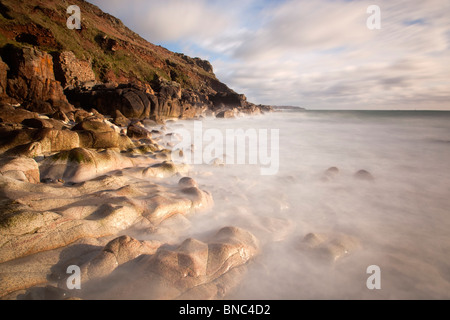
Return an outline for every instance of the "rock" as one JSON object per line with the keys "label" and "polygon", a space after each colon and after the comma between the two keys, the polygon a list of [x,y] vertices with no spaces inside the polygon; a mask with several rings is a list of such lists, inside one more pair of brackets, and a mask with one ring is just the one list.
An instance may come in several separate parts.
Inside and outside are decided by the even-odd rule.
{"label": "rock", "polygon": [[[68,182],[77,183],[87,181],[109,172],[135,166],[136,161],[129,157],[122,156],[120,153],[110,150],[102,152],[98,152],[81,148],[76,148],[69,151],[64,151],[44,160],[40,165],[40,170],[42,179],[50,179],[54,181],[60,179]],[[140,164],[144,162],[151,163],[156,161],[150,158],[146,159],[142,158]]]}
{"label": "rock", "polygon": [[[123,134],[118,134],[117,139],[118,137],[118,149],[122,151],[127,151],[135,147],[136,146],[131,139],[127,136]],[[150,150],[159,150],[155,145],[151,145],[149,146]]]}
{"label": "rock", "polygon": [[48,285],[44,287],[35,287],[27,291],[26,293],[19,297],[19,300],[64,300],[71,295],[68,291],[52,286]]}
{"label": "rock", "polygon": [[147,154],[153,154],[153,155],[158,152],[161,151],[161,147],[158,144],[149,142],[148,144],[143,145],[139,147],[135,147],[127,150],[129,152],[127,153],[136,154],[142,154],[140,155]]}
{"label": "rock", "polygon": [[131,124],[127,129],[127,136],[131,138],[132,139],[138,139],[136,140],[145,139],[150,139],[152,138],[152,134],[148,130],[141,126],[139,126],[136,124]]}
{"label": "rock", "polygon": [[235,118],[235,111],[233,110],[227,110],[220,112],[215,116],[218,118],[224,118],[226,119],[231,118]]}
{"label": "rock", "polygon": [[[20,259],[10,261],[0,264],[0,291],[3,299],[41,299],[45,298],[41,294],[34,295],[44,287],[49,286],[49,280],[55,285],[52,271],[58,268],[58,265],[63,264],[75,256],[80,258],[95,252],[100,251],[104,243],[96,239],[90,239],[86,238],[77,240],[70,246],[53,250],[36,253]],[[68,291],[65,299],[71,296]],[[66,274],[67,265],[63,272]],[[72,295],[76,292],[71,291]],[[32,292],[32,296],[28,295]]]}
{"label": "rock", "polygon": [[69,118],[67,116],[63,111],[59,110],[52,114],[50,117],[56,120],[59,120],[63,122],[63,123],[67,123],[69,122]]}
{"label": "rock", "polygon": [[103,121],[84,120],[75,125],[72,129],[72,131],[82,131],[101,132],[111,132],[115,130],[108,124]]}
{"label": "rock", "polygon": [[181,57],[183,59],[188,63],[192,65],[195,65],[201,68],[205,71],[209,73],[214,74],[213,69],[213,67],[209,61],[203,60],[199,58],[192,58],[187,56],[183,54],[177,53],[177,55]]}
{"label": "rock", "polygon": [[330,176],[335,176],[339,174],[339,169],[336,167],[331,167],[325,171],[325,175]]}
{"label": "rock", "polygon": [[35,48],[29,47],[25,47],[19,48],[8,44],[4,49],[2,57],[8,65],[10,69],[8,76],[7,89],[8,95],[21,101],[47,101],[51,99],[57,101],[67,101],[60,83],[54,79],[53,60],[50,55]]}
{"label": "rock", "polygon": [[358,250],[361,246],[359,240],[354,237],[343,234],[329,235],[321,234],[311,233],[306,235],[300,245],[301,249],[312,253],[316,258],[334,263],[344,258]]}
{"label": "rock", "polygon": [[240,109],[239,108],[239,112],[242,116],[242,114],[246,115],[250,115],[255,116],[260,115],[263,113],[260,106],[257,106],[253,104],[246,102],[244,107]]}
{"label": "rock", "polygon": [[69,130],[60,130],[44,128],[42,129],[38,129],[34,135],[32,142],[38,142],[41,144],[43,153],[48,153],[57,152],[74,149],[80,147],[80,139],[77,133]]}
{"label": "rock", "polygon": [[119,44],[117,40],[111,38],[105,35],[101,36],[100,35],[96,37],[96,41],[100,46],[103,50],[112,52],[116,52],[119,48]]}
{"label": "rock", "polygon": [[33,118],[31,119],[26,119],[22,121],[22,124],[30,128],[42,129],[45,128],[53,129],[62,130],[64,126],[61,122],[53,119],[43,119]]}
{"label": "rock", "polygon": [[33,112],[40,114],[52,114],[54,111],[52,107],[51,103],[44,101],[32,101],[34,102],[28,103],[24,105],[27,110]]}
{"label": "rock", "polygon": [[180,179],[178,183],[179,186],[185,188],[194,187],[198,187],[198,186],[197,182],[193,179],[189,177],[185,177],[181,179]]}
{"label": "rock", "polygon": [[90,117],[89,120],[103,121],[107,121],[104,116],[100,113],[94,108],[93,107],[90,111],[90,112],[92,115],[91,119]]}
{"label": "rock", "polygon": [[[24,122],[27,126],[41,128],[37,129],[31,128],[11,130],[5,130],[2,139],[0,139],[0,152],[5,152],[14,148],[36,142],[40,143],[42,153],[51,153],[70,150],[81,147],[83,148],[102,149],[117,148],[121,150],[127,150],[136,147],[128,136],[120,135],[106,123],[95,121],[89,121],[80,125],[80,129],[84,127],[92,130],[75,131],[65,130],[61,122],[51,119],[42,119],[28,120]],[[62,127],[63,130],[58,130]]]}
{"label": "rock", "polygon": [[180,164],[176,166],[173,162],[169,161],[164,161],[164,162],[156,164],[150,167],[145,169],[142,173],[143,176],[146,177],[165,178],[173,176],[179,173],[183,173],[187,172],[188,168],[188,166]]}
{"label": "rock", "polygon": [[[145,119],[141,121],[143,123],[144,127],[157,127],[158,125],[158,123],[156,121],[148,119]],[[153,129],[152,132],[153,134]]]}
{"label": "rock", "polygon": [[[108,277],[88,288],[86,293],[86,297],[99,297],[109,299],[161,299],[166,300],[179,298],[184,299],[196,299],[207,296],[208,299],[224,298],[229,290],[236,286],[239,282],[224,276],[230,273],[236,275],[235,271],[244,265],[258,253],[259,247],[258,241],[250,232],[234,227],[227,227],[222,229],[206,243],[195,239],[188,239],[174,249],[160,247],[154,255],[143,255],[127,264],[119,267]],[[96,287],[102,287],[101,293]]]}
{"label": "rock", "polygon": [[219,92],[214,95],[212,95],[208,98],[213,102],[214,106],[214,110],[225,109],[227,109],[242,108],[246,106],[246,98],[244,95],[238,94],[230,90],[227,92]]}
{"label": "rock", "polygon": [[0,174],[3,176],[11,177],[11,178],[36,184],[36,183],[40,183],[40,174],[38,165],[35,160],[26,157],[10,158],[4,158],[0,158]]}
{"label": "rock", "polygon": [[24,128],[23,125],[17,126],[19,125],[14,125],[10,126],[2,126],[0,129],[0,153],[3,153],[13,148],[33,142],[37,129]]}
{"label": "rock", "polygon": [[84,61],[77,59],[73,52],[69,51],[64,51],[62,52],[58,52],[53,55],[54,60],[55,78],[60,81],[63,87],[72,86],[74,87],[83,85],[85,83],[91,82],[95,82],[96,78],[95,74],[92,69],[91,61]]}
{"label": "rock", "polygon": [[66,92],[68,98],[74,105],[79,107],[88,106],[94,106],[101,114],[110,115],[117,110],[121,112],[121,114],[130,119],[141,119],[150,118],[150,113],[156,106],[157,101],[156,97],[138,88],[132,87],[107,88],[99,86],[95,86],[92,90],[86,90],[84,91],[79,88],[68,90]]}
{"label": "rock", "polygon": [[304,237],[302,242],[303,244],[304,245],[310,248],[315,248],[317,247],[326,241],[327,237],[325,235],[321,234],[313,233],[309,233]]}
{"label": "rock", "polygon": [[[99,131],[90,131],[86,130],[82,131],[60,130],[47,127],[54,124],[61,125],[59,122],[54,122],[51,120],[36,120],[24,122],[29,125],[43,128],[41,129],[28,129],[6,131],[4,136],[0,145],[0,151],[5,152],[14,148],[36,142],[40,143],[42,153],[51,153],[63,151],[68,151],[79,147],[83,148],[102,149],[117,148],[121,150],[127,150],[135,147],[132,141],[127,137],[117,133],[105,123],[93,122],[91,128]],[[101,132],[104,130],[111,130],[108,132]]]}
{"label": "rock", "polygon": [[371,173],[365,170],[361,170],[357,172],[356,172],[354,176],[354,178],[359,180],[366,181],[373,181],[375,180]]}
{"label": "rock", "polygon": [[[0,256],[0,262],[12,260],[32,254],[66,246],[81,238],[98,237],[115,234],[119,231],[130,227],[134,221],[138,218],[139,212],[131,203],[124,200],[108,207],[101,207],[103,216],[92,220],[84,219],[80,220],[64,218],[55,213],[49,212],[38,213],[29,211],[25,208],[21,211],[15,213],[4,218],[0,227],[0,233],[2,237],[1,243],[2,249]],[[60,236],[64,233],[64,237]]]}
{"label": "rock", "polygon": [[85,148],[101,149],[118,148],[121,150],[126,150],[135,146],[128,137],[120,135],[115,131],[114,126],[110,122],[106,121],[90,120],[88,118],[74,126],[72,130],[78,133],[80,140],[80,147]]}
{"label": "rock", "polygon": [[[116,132],[112,131],[108,132],[94,131],[79,131],[75,133],[77,133],[80,140],[79,147],[83,148],[102,149],[119,148],[119,136]],[[77,147],[79,146],[74,146]]]}
{"label": "rock", "polygon": [[185,215],[209,208],[212,202],[212,196],[206,192],[202,195],[205,203],[199,204],[195,196],[183,194],[178,186],[174,187],[165,187],[154,185],[143,179],[135,180],[134,186],[144,184],[146,193],[136,192],[129,188],[130,178],[114,175],[103,176],[69,187],[62,188],[56,184],[34,184],[5,177],[0,175],[0,183],[4,200],[0,201],[0,264],[9,261],[34,254],[67,246],[80,239],[87,238],[102,238],[108,236],[113,236],[120,232],[132,228],[139,230],[154,230],[162,222],[175,214],[181,214]]}
{"label": "rock", "polygon": [[131,121],[122,114],[119,110],[115,110],[114,116],[113,117],[113,123],[120,127],[128,127]]}
{"label": "rock", "polygon": [[98,255],[88,262],[81,266],[81,274],[82,284],[92,280],[97,280],[108,276],[118,267],[142,255],[150,255],[155,254],[158,248],[163,244],[157,241],[139,241],[128,236],[122,236],[109,242]]}
{"label": "rock", "polygon": [[2,58],[0,56],[0,97],[6,97],[7,95],[7,91],[6,93],[7,87],[7,73],[9,69],[9,68],[7,64],[3,62]]}
{"label": "rock", "polygon": [[339,174],[339,169],[336,167],[330,167],[324,172],[321,178],[321,181],[326,182],[328,182],[334,180]]}
{"label": "rock", "polygon": [[22,108],[15,108],[11,106],[7,105],[0,105],[0,118],[6,123],[14,123],[19,124],[26,119],[37,118],[40,116],[36,113],[32,112],[26,110]]}
{"label": "rock", "polygon": [[54,111],[61,111],[67,114],[67,113],[72,112],[75,110],[74,106],[67,102],[69,101],[65,100],[65,96],[64,95],[64,100],[50,99],[48,101],[51,105]]}
{"label": "rock", "polygon": [[[187,100],[179,83],[172,81],[168,81],[164,79],[160,78],[153,83],[156,92],[158,92],[156,97],[157,103],[155,103],[155,108],[152,108],[151,113],[151,119],[161,123],[162,120],[169,119],[182,118],[185,113],[192,113],[191,106]],[[183,104],[186,102],[186,105]]]}
{"label": "rock", "polygon": [[217,167],[221,167],[225,166],[225,161],[224,163],[223,159],[219,158],[214,158],[214,159],[210,161],[209,165],[211,165]]}
{"label": "rock", "polygon": [[4,153],[5,156],[22,157],[36,158],[37,157],[42,155],[43,154],[42,149],[42,145],[38,142],[31,142],[26,144],[17,146],[8,150]]}
{"label": "rock", "polygon": [[133,89],[124,90],[121,96],[122,98],[123,105],[120,110],[125,117],[130,118],[134,118],[139,119],[148,118],[150,114],[151,107],[151,103],[149,99],[145,93],[141,91]]}
{"label": "rock", "polygon": [[74,111],[73,114],[74,121],[78,123],[82,122],[86,119],[92,116],[91,115],[89,112],[88,112],[82,109],[78,109]]}

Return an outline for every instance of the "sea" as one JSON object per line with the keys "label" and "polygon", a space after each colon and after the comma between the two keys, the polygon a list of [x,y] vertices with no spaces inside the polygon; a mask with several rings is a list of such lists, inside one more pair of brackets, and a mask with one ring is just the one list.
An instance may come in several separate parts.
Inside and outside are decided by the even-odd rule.
{"label": "sea", "polygon": [[[335,111],[289,110],[261,115],[224,119],[183,120],[166,123],[167,129],[178,133],[170,145],[176,153],[184,145],[183,154],[191,166],[189,175],[197,181],[200,187],[214,195],[214,208],[188,216],[189,222],[170,236],[173,243],[192,237],[206,240],[222,227],[235,226],[251,231],[260,243],[260,254],[248,263],[246,274],[240,284],[227,298],[240,299],[450,299],[450,112],[440,111]],[[321,239],[315,247],[306,240]],[[365,179],[360,179],[356,173],[363,170]]]}

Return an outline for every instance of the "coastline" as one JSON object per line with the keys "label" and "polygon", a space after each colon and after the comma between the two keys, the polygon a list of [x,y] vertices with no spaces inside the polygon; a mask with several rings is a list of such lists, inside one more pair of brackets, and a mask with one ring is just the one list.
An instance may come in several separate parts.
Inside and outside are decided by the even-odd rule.
{"label": "coastline", "polygon": [[[121,299],[136,298],[150,299],[201,298],[216,299],[223,297],[240,282],[248,261],[258,252],[258,241],[248,231],[230,226],[219,229],[217,235],[205,240],[185,239],[178,243],[164,243],[156,240],[144,241],[155,235],[163,235],[164,239],[189,224],[189,217],[212,208],[214,204],[213,196],[189,176],[189,166],[171,162],[170,142],[165,138],[172,136],[164,124],[152,127],[140,127],[147,137],[131,140],[138,146],[130,150],[77,148],[36,157],[37,161],[24,155],[2,156],[0,170],[2,201],[0,268],[1,281],[0,296],[4,299],[45,299],[49,297],[97,299],[103,297],[97,290],[99,285],[106,286],[116,282],[113,278],[135,262],[136,266],[126,272],[132,274],[143,268],[149,269],[139,276],[146,278],[145,287],[151,287],[163,282],[157,292],[134,291],[114,297]],[[71,264],[79,267],[82,290],[68,291],[67,286],[71,273],[65,272]],[[107,290],[107,298],[113,298],[115,293],[129,290],[136,285],[128,281],[118,287]],[[94,126],[112,125],[109,120],[97,121]],[[187,261],[181,265],[172,264],[182,258]],[[91,119],[81,124],[93,126]],[[111,126],[120,133],[125,129]],[[168,252],[165,246],[173,246]]]}
{"label": "coastline", "polygon": [[0,0],[0,301],[20,300],[145,300],[167,316],[266,315],[287,319],[300,309],[277,304],[283,300],[443,300],[450,298],[450,161],[450,123],[448,79],[449,24],[442,11],[417,2],[408,7],[384,3],[367,7],[345,1],[326,1],[305,4],[289,1],[234,6],[224,2],[136,1],[25,1]]}
{"label": "coastline", "polygon": [[[112,150],[61,152],[51,170],[42,171],[44,180],[39,184],[27,157],[2,158],[1,185],[3,219],[1,224],[2,240],[0,271],[2,299],[132,299],[145,300],[312,299],[382,299],[388,297],[413,299],[424,296],[438,299],[447,297],[448,284],[445,279],[446,255],[428,249],[448,240],[446,210],[448,203],[444,187],[450,182],[443,173],[449,165],[442,160],[448,150],[446,119],[439,116],[393,116],[389,122],[383,114],[359,113],[321,113],[320,117],[314,114],[285,112],[232,119],[204,118],[202,122],[204,138],[217,131],[238,130],[249,136],[253,129],[280,127],[280,170],[276,175],[262,176],[257,165],[228,165],[218,162],[185,165],[169,162],[180,138],[177,133],[181,127],[193,134],[197,120],[172,120],[146,129],[157,149],[142,145],[132,152]],[[382,268],[382,290],[369,290],[366,286],[366,269],[374,264]],[[413,278],[422,289],[404,291],[411,283]],[[107,161],[115,165],[123,163],[124,159],[133,160],[121,168],[106,165]],[[37,158],[36,163],[49,162],[53,157]],[[205,139],[203,149],[210,149],[209,140]],[[5,159],[25,162],[4,164]],[[411,154],[407,165],[401,163]],[[75,287],[78,274],[80,290]]]}

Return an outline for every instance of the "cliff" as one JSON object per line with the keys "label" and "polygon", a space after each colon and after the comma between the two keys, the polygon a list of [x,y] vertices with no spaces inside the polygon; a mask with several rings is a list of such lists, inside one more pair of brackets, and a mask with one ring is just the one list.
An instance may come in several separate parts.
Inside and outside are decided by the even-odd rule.
{"label": "cliff", "polygon": [[0,6],[0,97],[5,104],[23,106],[30,111],[48,114],[71,111],[75,108],[94,109],[106,116],[114,116],[118,111],[127,118],[162,120],[169,118],[192,118],[204,114],[233,115],[239,112],[248,114],[261,112],[260,108],[247,101],[246,97],[233,91],[215,76],[212,65],[207,61],[172,52],[162,47],[150,43],[129,29],[118,19],[101,11],[98,7],[81,0],[71,1],[70,5],[78,5],[81,10],[81,30],[70,30],[66,24],[69,15],[66,11],[69,4],[64,1],[14,0],[1,0]]}

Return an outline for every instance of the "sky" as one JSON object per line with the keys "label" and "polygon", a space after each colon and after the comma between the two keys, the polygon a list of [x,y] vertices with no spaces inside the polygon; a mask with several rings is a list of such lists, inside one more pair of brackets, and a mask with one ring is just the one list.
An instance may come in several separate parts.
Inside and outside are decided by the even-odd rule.
{"label": "sky", "polygon": [[[373,109],[450,110],[450,0],[366,1],[334,0],[122,0],[88,0],[103,10],[122,20],[124,24],[150,42],[193,57],[199,57],[211,62],[217,77],[235,91],[246,95],[249,101],[258,104],[301,106],[310,109]],[[373,5],[380,7],[380,29],[368,28],[368,20],[373,23],[374,12],[367,9]]]}

